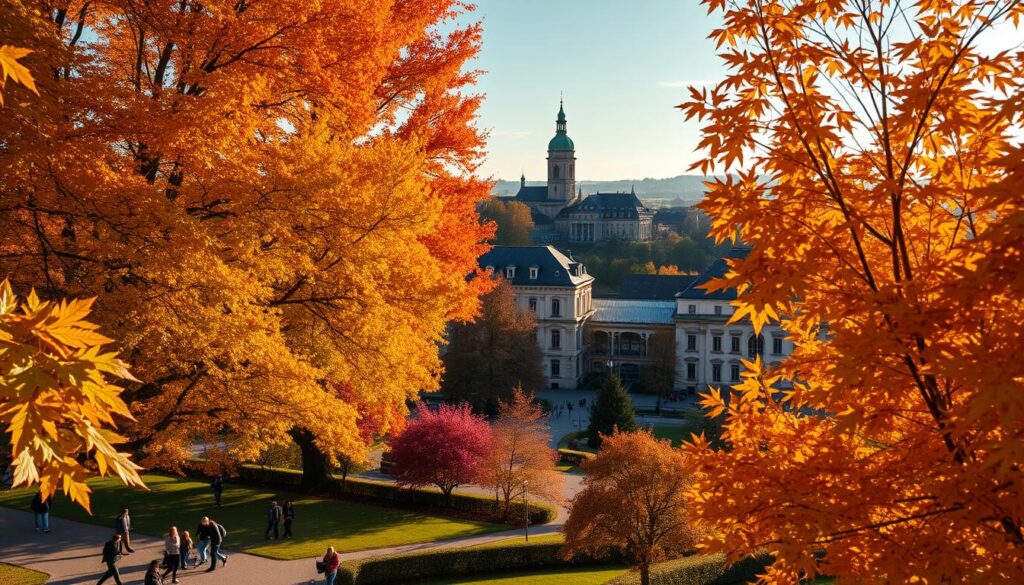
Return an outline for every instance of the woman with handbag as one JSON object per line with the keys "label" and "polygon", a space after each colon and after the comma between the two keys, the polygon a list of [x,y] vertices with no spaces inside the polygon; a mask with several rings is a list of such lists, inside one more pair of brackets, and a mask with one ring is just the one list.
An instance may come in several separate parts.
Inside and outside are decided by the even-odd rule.
{"label": "woman with handbag", "polygon": [[324,574],[325,578],[325,585],[333,585],[340,565],[340,557],[332,546],[327,548],[327,551],[323,559],[316,562],[317,571]]}
{"label": "woman with handbag", "polygon": [[178,583],[177,577],[177,573],[180,563],[180,545],[181,543],[177,528],[172,525],[165,540],[165,560],[167,567],[161,577],[166,577],[169,573],[173,574],[171,583],[175,584]]}

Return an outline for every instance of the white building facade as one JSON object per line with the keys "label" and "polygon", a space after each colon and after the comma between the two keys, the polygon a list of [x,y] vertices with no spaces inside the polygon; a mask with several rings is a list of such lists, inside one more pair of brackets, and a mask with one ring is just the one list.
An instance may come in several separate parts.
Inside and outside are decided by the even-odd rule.
{"label": "white building facade", "polygon": [[[654,337],[675,336],[675,389],[684,392],[703,392],[709,387],[725,387],[739,382],[743,359],[752,359],[759,354],[768,365],[782,361],[794,349],[783,330],[776,325],[766,326],[760,336],[755,336],[749,320],[727,324],[733,312],[734,291],[708,292],[700,288],[710,280],[724,275],[729,266],[724,259],[717,260],[697,278],[645,275],[645,287],[653,291],[675,283],[683,289],[673,295],[663,290],[642,298],[592,299],[593,279],[582,265],[552,246],[497,246],[479,259],[480,268],[500,275],[512,284],[518,308],[535,312],[537,323],[537,342],[542,352],[546,386],[553,389],[577,389],[587,373],[605,373],[609,361],[626,382],[642,380],[644,369],[652,363],[651,344]],[[727,257],[744,257],[749,250],[735,247]]]}
{"label": "white building facade", "polygon": [[594,312],[592,294],[593,277],[586,273],[585,267],[551,246],[497,246],[479,259],[481,268],[499,275],[512,284],[518,309],[534,311],[537,322],[537,341],[543,356],[543,369],[549,389],[577,389],[586,371],[584,325]]}

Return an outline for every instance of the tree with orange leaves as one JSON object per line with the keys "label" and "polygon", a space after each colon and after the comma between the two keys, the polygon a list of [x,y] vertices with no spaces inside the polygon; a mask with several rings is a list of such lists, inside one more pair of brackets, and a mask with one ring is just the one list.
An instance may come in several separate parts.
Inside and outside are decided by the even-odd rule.
{"label": "tree with orange leaves", "polygon": [[339,0],[112,2],[14,0],[0,3],[0,40],[34,50],[18,61],[33,74],[40,97],[28,108],[6,108],[0,122],[0,269],[20,288],[35,287],[44,298],[98,296],[94,318],[116,340],[140,381],[121,394],[136,421],[124,425],[144,463],[173,467],[189,455],[192,441],[228,437],[228,451],[243,460],[295,435],[305,452],[360,458],[366,447],[359,421],[372,412],[382,433],[406,414],[406,401],[437,386],[441,365],[436,352],[448,320],[472,318],[489,279],[467,279],[491,232],[474,213],[490,186],[475,175],[485,142],[474,121],[481,97],[467,92],[477,74],[465,67],[480,47],[480,25],[451,25],[468,7],[456,0],[401,0],[385,3]]}
{"label": "tree with orange leaves", "polygon": [[719,242],[740,235],[754,250],[713,287],[739,290],[734,319],[749,318],[756,329],[779,319],[797,348],[777,369],[749,362],[742,383],[727,392],[713,391],[702,402],[714,415],[725,413],[725,450],[714,450],[700,437],[689,448],[697,479],[691,494],[695,516],[716,528],[701,543],[707,550],[742,555],[766,546],[777,558],[762,581],[787,583],[821,571],[851,582],[1014,583],[1024,582],[1024,405],[1024,362],[1018,356],[1024,312],[1024,154],[1013,135],[1024,113],[1024,54],[998,48],[998,29],[1019,37],[1024,4],[1014,0],[924,0],[908,3],[885,0],[705,0],[711,11],[724,16],[724,26],[713,33],[730,73],[713,88],[693,88],[683,111],[703,123],[704,172],[718,172],[701,207],[714,217],[712,234]]}
{"label": "tree with orange leaves", "polygon": [[650,584],[650,566],[655,562],[683,554],[692,549],[697,534],[690,521],[685,494],[690,484],[682,451],[673,448],[668,440],[656,440],[648,430],[620,432],[602,437],[602,449],[595,459],[583,462],[584,488],[571,500],[570,515],[564,527],[566,541],[564,551],[568,557],[583,552],[599,559],[614,551],[624,554],[639,568],[642,585]]}
{"label": "tree with orange leaves", "polygon": [[551,446],[551,432],[541,408],[534,400],[533,394],[525,392],[517,385],[510,402],[499,400],[499,414],[492,426],[492,434],[490,448],[480,464],[479,485],[494,489],[496,500],[500,502],[500,512],[502,519],[507,519],[512,504],[527,495],[543,498],[555,502],[562,499],[563,476],[555,467],[557,456]]}

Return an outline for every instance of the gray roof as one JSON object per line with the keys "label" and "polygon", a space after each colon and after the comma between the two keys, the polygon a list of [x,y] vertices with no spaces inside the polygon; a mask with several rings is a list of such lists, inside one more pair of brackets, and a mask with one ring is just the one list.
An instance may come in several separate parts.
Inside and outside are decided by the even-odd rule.
{"label": "gray roof", "polygon": [[567,207],[559,212],[557,218],[561,219],[577,211],[586,212],[600,212],[603,218],[624,217],[636,219],[641,211],[651,212],[633,193],[597,193],[588,196],[582,201]]}
{"label": "gray roof", "polygon": [[[592,276],[587,274],[584,266],[564,254],[552,246],[496,246],[478,259],[479,266],[483,269],[491,266],[496,274],[505,277],[507,267],[516,266],[515,276],[510,279],[511,284],[523,286],[576,286],[593,280]],[[537,278],[530,279],[530,267],[538,268]]]}
{"label": "gray roof", "polygon": [[676,306],[675,301],[594,298],[593,303],[595,311],[590,322],[633,324],[669,325],[673,323],[673,317]]}
{"label": "gray roof", "polygon": [[547,186],[522,186],[515,196],[515,200],[526,202],[539,202],[548,200],[548,190]]}
{"label": "gray roof", "polygon": [[737,297],[735,289],[718,290],[713,292],[709,292],[701,288],[710,280],[724,276],[728,270],[727,258],[744,258],[750,253],[750,248],[738,245],[731,248],[724,258],[715,261],[689,286],[676,295],[677,298],[700,300],[735,300]]}
{"label": "gray roof", "polygon": [[618,299],[643,299],[674,300],[677,294],[690,286],[698,277],[693,275],[663,275],[641,274],[629,274],[624,277],[618,291]]}

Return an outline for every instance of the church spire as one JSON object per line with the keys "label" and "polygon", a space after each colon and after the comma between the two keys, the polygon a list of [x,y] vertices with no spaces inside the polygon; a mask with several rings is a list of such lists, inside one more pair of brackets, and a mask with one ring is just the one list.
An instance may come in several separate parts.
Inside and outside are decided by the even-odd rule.
{"label": "church spire", "polygon": [[525,171],[523,169],[521,176],[521,188],[524,188],[526,185]]}

